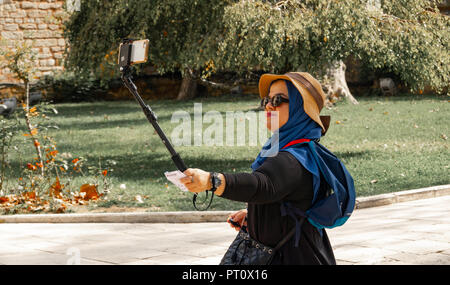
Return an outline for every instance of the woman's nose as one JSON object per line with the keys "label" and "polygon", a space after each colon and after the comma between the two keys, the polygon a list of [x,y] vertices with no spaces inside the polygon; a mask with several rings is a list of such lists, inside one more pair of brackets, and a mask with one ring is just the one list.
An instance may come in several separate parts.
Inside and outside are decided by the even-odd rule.
{"label": "woman's nose", "polygon": [[265,107],[266,111],[270,111],[275,110],[275,106],[274,108],[271,102],[268,102]]}

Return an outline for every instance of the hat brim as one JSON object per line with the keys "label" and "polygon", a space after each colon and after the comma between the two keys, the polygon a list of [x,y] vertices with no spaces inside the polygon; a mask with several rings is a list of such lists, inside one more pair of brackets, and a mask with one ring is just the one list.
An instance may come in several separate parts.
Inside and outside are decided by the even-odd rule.
{"label": "hat brim", "polygon": [[267,74],[263,74],[260,78],[259,83],[259,94],[261,99],[269,95],[269,89],[272,82],[281,79],[290,81],[296,87],[303,99],[304,110],[307,115],[318,124],[319,124],[322,129],[322,135],[325,134],[329,126],[330,116],[320,116],[320,110],[314,98],[306,88],[302,84],[286,75]]}

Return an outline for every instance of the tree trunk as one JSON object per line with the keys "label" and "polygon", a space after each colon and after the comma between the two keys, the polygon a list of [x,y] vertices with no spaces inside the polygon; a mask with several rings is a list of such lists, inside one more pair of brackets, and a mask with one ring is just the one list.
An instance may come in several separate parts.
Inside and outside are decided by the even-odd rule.
{"label": "tree trunk", "polygon": [[184,76],[182,82],[177,98],[177,100],[184,100],[194,98],[197,92],[197,81],[192,77],[191,72],[187,71]]}
{"label": "tree trunk", "polygon": [[345,71],[346,67],[343,61],[338,61],[331,64],[326,68],[323,83],[328,102],[328,104],[334,102],[341,97],[343,97],[349,100],[354,104],[359,104],[357,100],[354,98],[349,89],[345,77]]}

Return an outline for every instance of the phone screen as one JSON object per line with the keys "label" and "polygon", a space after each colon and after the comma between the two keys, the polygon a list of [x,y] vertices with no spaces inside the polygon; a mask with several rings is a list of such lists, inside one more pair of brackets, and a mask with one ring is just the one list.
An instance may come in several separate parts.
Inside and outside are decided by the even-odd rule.
{"label": "phone screen", "polygon": [[127,43],[121,43],[119,47],[118,63],[120,67],[124,67],[130,65],[141,63],[145,63],[148,57],[149,43],[148,39],[144,40],[134,41],[131,44]]}
{"label": "phone screen", "polygon": [[134,41],[132,44],[131,58],[130,60],[131,64],[142,63],[146,62],[147,61],[149,45],[149,40],[147,39],[148,40],[144,40]]}

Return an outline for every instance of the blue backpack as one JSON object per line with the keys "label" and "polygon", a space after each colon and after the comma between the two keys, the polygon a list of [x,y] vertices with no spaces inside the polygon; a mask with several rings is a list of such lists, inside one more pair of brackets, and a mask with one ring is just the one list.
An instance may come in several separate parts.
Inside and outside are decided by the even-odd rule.
{"label": "blue backpack", "polygon": [[298,220],[296,216],[301,216],[309,221],[319,232],[322,236],[322,229],[327,228],[332,228],[343,225],[347,221],[354,209],[356,196],[353,179],[341,161],[332,153],[323,146],[317,142],[308,140],[303,140],[294,147],[301,147],[307,144],[311,153],[315,163],[318,167],[322,176],[327,184],[319,187],[318,193],[314,193],[312,205],[305,213],[288,202],[281,203],[281,216],[290,215],[296,222],[296,234],[295,245],[297,248],[301,233],[301,227],[305,219]]}

